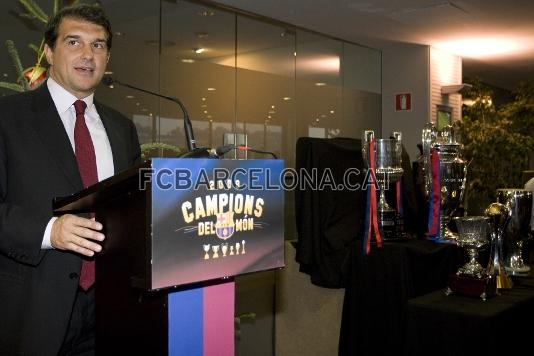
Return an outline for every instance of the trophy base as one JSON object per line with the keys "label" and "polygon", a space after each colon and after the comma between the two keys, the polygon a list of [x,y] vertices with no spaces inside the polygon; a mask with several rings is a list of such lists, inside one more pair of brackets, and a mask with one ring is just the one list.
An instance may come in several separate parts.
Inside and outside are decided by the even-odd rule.
{"label": "trophy base", "polygon": [[529,266],[526,265],[522,267],[510,267],[506,266],[505,269],[509,274],[516,276],[527,276],[530,274],[530,270],[531,270]]}
{"label": "trophy base", "polygon": [[475,297],[479,297],[484,301],[488,298],[496,295],[497,291],[494,281],[494,279],[490,279],[486,277],[480,279],[466,276],[461,276],[454,274],[449,277],[449,285],[445,293],[446,295],[455,294]]}
{"label": "trophy base", "polygon": [[378,222],[381,230],[383,234],[382,238],[386,241],[392,241],[406,239],[406,235],[404,231],[404,221],[402,217],[393,210],[378,210]]}

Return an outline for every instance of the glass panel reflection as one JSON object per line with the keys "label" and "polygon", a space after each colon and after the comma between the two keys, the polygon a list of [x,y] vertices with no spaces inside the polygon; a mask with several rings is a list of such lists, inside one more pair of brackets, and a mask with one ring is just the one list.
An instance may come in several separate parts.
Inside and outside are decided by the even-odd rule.
{"label": "glass panel reflection", "polygon": [[[271,152],[287,160],[292,161],[295,138],[294,133],[295,120],[294,105],[294,82],[295,68],[294,59],[295,37],[294,31],[275,25],[261,22],[246,17],[238,16],[237,21],[237,114],[236,133],[245,135],[248,146],[259,150]],[[263,154],[248,153],[248,158],[271,158]],[[247,157],[242,153],[239,158]]]}
{"label": "glass panel reflection", "polygon": [[[163,1],[162,6],[162,39],[160,68],[161,86],[161,93],[178,97],[188,110],[198,147],[216,147],[222,145],[223,133],[232,131],[235,115],[235,15],[224,11],[184,1],[172,2]],[[185,138],[182,115],[177,105],[171,102],[161,102],[161,116],[159,128],[159,138],[161,142],[177,145],[185,149]]]}
{"label": "glass panel reflection", "polygon": [[342,43],[338,41],[314,34],[299,30],[297,34],[296,65],[297,111],[297,137],[306,136],[321,138],[331,138],[344,135],[342,123],[342,87],[343,83],[341,73]]}

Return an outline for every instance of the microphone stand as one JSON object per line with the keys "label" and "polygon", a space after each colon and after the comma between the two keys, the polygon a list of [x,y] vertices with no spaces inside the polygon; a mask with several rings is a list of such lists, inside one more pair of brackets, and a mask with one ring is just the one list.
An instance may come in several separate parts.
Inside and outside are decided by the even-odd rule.
{"label": "microphone stand", "polygon": [[188,152],[180,156],[182,158],[218,158],[215,150],[208,148],[197,148],[190,119],[186,108],[178,98],[164,95],[144,89],[116,80],[109,76],[105,76],[103,79],[103,83],[108,86],[115,83],[126,87],[162,98],[169,100],[179,105],[183,114],[184,128],[187,144]]}

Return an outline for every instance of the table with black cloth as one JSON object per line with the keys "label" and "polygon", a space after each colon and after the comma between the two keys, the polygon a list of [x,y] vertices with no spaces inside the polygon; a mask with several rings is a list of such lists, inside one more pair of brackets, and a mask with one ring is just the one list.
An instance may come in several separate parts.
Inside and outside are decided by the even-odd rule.
{"label": "table with black cloth", "polygon": [[404,340],[406,324],[406,306],[409,299],[446,287],[448,275],[455,272],[465,256],[456,245],[435,243],[427,240],[409,240],[401,242],[386,242],[381,249],[374,244],[369,255],[362,254],[362,246],[358,245],[352,249],[349,282],[346,287],[339,344],[339,355],[352,355],[356,356],[373,355],[401,355],[404,349]]}
{"label": "table with black cloth", "polygon": [[[295,190],[295,207],[298,238],[296,259],[300,266],[300,271],[309,275],[312,283],[318,286],[330,288],[344,288],[350,268],[350,254],[353,247],[361,239],[365,215],[366,193],[360,189],[333,189],[327,186],[317,190],[307,186]],[[361,149],[361,141],[353,138],[343,138],[325,139],[302,137],[297,140],[296,151],[296,168],[299,172],[304,171],[311,175],[314,170],[320,178],[328,171],[336,183],[341,183],[348,169],[358,169],[361,174],[352,176],[351,183],[364,184],[364,166]],[[410,162],[407,151],[403,148],[402,198],[406,231],[415,236],[415,222],[422,218],[418,213]],[[395,189],[391,189],[386,193],[389,204],[395,201]]]}
{"label": "table with black cloth", "polygon": [[473,356],[510,355],[516,353],[529,354],[530,340],[532,333],[532,317],[534,313],[534,283],[532,279],[515,279],[515,286],[510,290],[502,290],[499,295],[484,301],[478,298],[456,295],[445,296],[443,289],[409,300],[407,307],[407,326],[405,332],[405,355],[416,356],[420,355],[445,356]]}

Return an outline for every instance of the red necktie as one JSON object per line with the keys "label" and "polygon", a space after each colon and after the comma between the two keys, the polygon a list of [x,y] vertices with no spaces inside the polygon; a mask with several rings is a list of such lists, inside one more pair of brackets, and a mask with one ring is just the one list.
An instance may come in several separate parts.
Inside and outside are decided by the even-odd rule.
{"label": "red necktie", "polygon": [[[89,131],[86,125],[84,113],[86,108],[86,103],[81,100],[77,100],[74,104],[76,115],[76,121],[74,130],[75,152],[77,162],[79,171],[83,184],[84,188],[89,186],[98,182],[98,178],[95,151]],[[83,258],[79,284],[82,289],[87,290],[94,284],[95,278],[95,274],[94,259],[87,259]]]}

